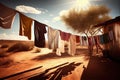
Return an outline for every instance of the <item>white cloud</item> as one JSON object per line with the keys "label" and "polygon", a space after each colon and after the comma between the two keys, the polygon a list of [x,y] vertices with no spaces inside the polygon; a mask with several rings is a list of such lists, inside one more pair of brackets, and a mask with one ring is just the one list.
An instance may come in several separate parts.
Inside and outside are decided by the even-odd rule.
{"label": "white cloud", "polygon": [[66,15],[68,15],[69,10],[62,10],[61,12],[60,10],[59,16]]}
{"label": "white cloud", "polygon": [[60,17],[58,16],[53,18],[53,22],[60,21]]}
{"label": "white cloud", "polygon": [[20,11],[21,12],[28,13],[37,14],[41,14],[43,12],[39,10],[38,10],[35,8],[30,6],[20,5],[18,6],[16,6],[16,10]]}
{"label": "white cloud", "polygon": [[45,23],[49,23],[49,21],[48,20],[44,20]]}
{"label": "white cloud", "polygon": [[41,11],[42,14],[43,12],[43,14],[48,12],[48,10],[47,9],[39,8],[37,9]]}
{"label": "white cloud", "polygon": [[68,14],[68,10],[63,10],[59,12],[59,16],[53,18],[53,22],[60,21],[61,19],[61,17],[63,14],[67,16]]}
{"label": "white cloud", "polygon": [[14,35],[16,34],[9,34],[4,33],[0,34],[0,39],[7,40],[28,40],[28,38],[24,36]]}
{"label": "white cloud", "polygon": [[53,17],[55,15],[51,14],[49,16]]}

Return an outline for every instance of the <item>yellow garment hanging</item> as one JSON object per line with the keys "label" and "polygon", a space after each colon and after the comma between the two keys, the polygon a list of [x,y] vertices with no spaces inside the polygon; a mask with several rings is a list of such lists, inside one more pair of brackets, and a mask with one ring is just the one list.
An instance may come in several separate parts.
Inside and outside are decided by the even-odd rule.
{"label": "yellow garment hanging", "polygon": [[33,19],[30,18],[20,13],[19,12],[20,22],[20,26],[19,35],[26,36],[27,36],[30,41],[31,38],[31,28]]}

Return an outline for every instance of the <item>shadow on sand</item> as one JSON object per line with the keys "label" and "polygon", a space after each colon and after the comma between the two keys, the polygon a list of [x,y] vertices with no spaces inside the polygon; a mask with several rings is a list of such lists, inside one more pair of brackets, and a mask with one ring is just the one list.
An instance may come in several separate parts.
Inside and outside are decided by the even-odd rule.
{"label": "shadow on sand", "polygon": [[[28,80],[61,80],[62,78],[63,77],[68,75],[71,74],[74,69],[82,63],[77,63],[73,62],[69,63],[68,62],[61,65],[62,66],[58,66],[51,68],[47,69],[44,71],[36,75],[30,77]],[[53,71],[53,69],[54,69],[54,70]]]}
{"label": "shadow on sand", "polygon": [[28,72],[38,69],[44,66],[40,66],[32,69],[27,70],[17,73],[11,75],[1,78],[0,79],[0,80],[4,80],[18,75]]}
{"label": "shadow on sand", "polygon": [[50,53],[42,55],[36,57],[33,59],[31,60],[41,60],[50,59],[54,59],[66,57],[71,57],[69,54],[65,53],[64,53],[60,56],[56,55],[56,53]]}
{"label": "shadow on sand", "polygon": [[77,49],[76,52],[77,53],[73,56],[72,56],[69,54],[67,53],[69,52],[61,53],[61,56],[56,55],[56,53],[54,52],[42,55],[38,56],[31,60],[39,60],[52,59],[64,58],[71,57],[79,57],[84,55],[85,56],[85,60],[88,60],[89,59],[88,55],[89,57],[88,52],[88,50],[86,49]]}
{"label": "shadow on sand", "polygon": [[87,68],[85,68],[83,72],[82,77],[80,80],[120,80],[120,63],[112,60],[108,58],[100,57],[90,57],[90,60],[88,64]]}

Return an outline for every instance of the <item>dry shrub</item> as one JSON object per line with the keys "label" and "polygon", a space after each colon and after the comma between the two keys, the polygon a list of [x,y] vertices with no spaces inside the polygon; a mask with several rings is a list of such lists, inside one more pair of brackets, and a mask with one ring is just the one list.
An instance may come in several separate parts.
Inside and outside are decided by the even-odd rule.
{"label": "dry shrub", "polygon": [[35,48],[35,51],[32,53],[37,53],[41,52],[41,49],[39,48]]}
{"label": "dry shrub", "polygon": [[0,50],[0,58],[3,57],[5,57],[5,50]]}
{"label": "dry shrub", "polygon": [[0,46],[2,47],[0,48],[6,48],[10,47],[6,44],[4,44]]}
{"label": "dry shrub", "polygon": [[8,58],[0,58],[0,66],[3,67],[10,67],[8,66],[12,65],[13,62],[14,61]]}
{"label": "dry shrub", "polygon": [[23,42],[25,43],[19,43],[21,42],[17,43],[13,45],[9,48],[8,48],[7,52],[13,52],[26,51],[32,50],[34,46],[33,44],[27,43]]}

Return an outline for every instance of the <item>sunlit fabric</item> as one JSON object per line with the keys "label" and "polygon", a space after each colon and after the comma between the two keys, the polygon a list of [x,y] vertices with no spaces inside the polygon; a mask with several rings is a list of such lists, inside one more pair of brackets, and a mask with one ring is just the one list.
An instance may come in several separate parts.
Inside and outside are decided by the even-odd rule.
{"label": "sunlit fabric", "polygon": [[74,56],[76,52],[76,36],[75,35],[71,35],[69,41],[68,50],[69,48],[68,53],[73,56]]}
{"label": "sunlit fabric", "polygon": [[57,49],[58,47],[58,43],[59,35],[59,31],[50,27],[48,27],[48,45],[49,49]]}
{"label": "sunlit fabric", "polygon": [[3,5],[0,3],[0,27],[7,29],[11,28],[12,24],[14,20],[15,14],[16,16],[16,11]]}
{"label": "sunlit fabric", "polygon": [[65,51],[65,46],[64,48],[65,44],[65,41],[61,39],[60,35],[59,37],[58,45],[57,54],[61,55],[60,54],[60,53],[64,53]]}
{"label": "sunlit fabric", "polygon": [[30,41],[31,38],[31,28],[33,20],[33,19],[30,18],[20,13],[19,12],[20,22],[20,26],[19,35],[23,36],[27,36]]}

